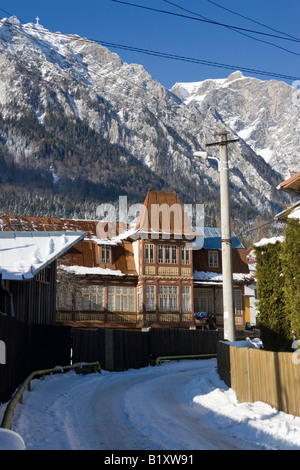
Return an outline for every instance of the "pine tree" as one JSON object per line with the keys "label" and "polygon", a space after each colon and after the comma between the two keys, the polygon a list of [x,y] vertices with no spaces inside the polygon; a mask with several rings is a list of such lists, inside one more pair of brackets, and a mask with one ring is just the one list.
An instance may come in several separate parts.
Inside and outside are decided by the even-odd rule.
{"label": "pine tree", "polygon": [[266,350],[279,351],[290,351],[292,340],[290,321],[285,309],[285,281],[282,272],[282,245],[279,241],[274,244],[269,244],[256,248],[257,262],[257,284],[259,320],[262,341]]}
{"label": "pine tree", "polygon": [[300,223],[298,219],[288,218],[285,233],[285,240],[282,246],[282,271],[284,279],[284,293],[286,314],[289,318],[291,325],[291,327],[297,339],[300,339]]}

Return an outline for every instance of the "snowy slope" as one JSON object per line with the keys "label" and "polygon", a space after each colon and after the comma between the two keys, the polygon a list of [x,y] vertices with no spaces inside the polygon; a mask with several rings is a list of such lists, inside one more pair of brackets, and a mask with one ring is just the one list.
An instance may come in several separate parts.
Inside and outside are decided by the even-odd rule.
{"label": "snowy slope", "polygon": [[244,76],[238,71],[231,74],[227,79],[219,80],[209,80],[193,83],[178,83],[174,85],[171,91],[183,100],[187,105],[196,107],[200,113],[205,113],[208,108],[218,113],[221,119],[242,139],[276,171],[282,175],[283,179],[289,176],[289,169],[298,169],[300,145],[297,136],[300,132],[299,107],[294,103],[295,88],[284,83],[273,80],[264,81]]}
{"label": "snowy slope", "polygon": [[[272,215],[281,209],[285,199],[275,188],[283,178],[277,174],[278,166],[272,168],[266,160],[266,153],[270,143],[265,137],[272,132],[271,117],[264,133],[250,132],[250,128],[258,121],[263,120],[264,113],[270,113],[266,100],[256,102],[257,87],[252,80],[238,76],[222,81],[207,81],[200,85],[179,85],[183,95],[177,92],[177,84],[170,92],[151,77],[141,65],[124,63],[119,57],[100,45],[77,36],[51,32],[39,25],[22,24],[15,17],[0,20],[0,112],[3,119],[0,135],[6,162],[10,159],[19,165],[51,172],[57,184],[66,174],[73,178],[78,174],[86,180],[96,183],[100,176],[95,170],[95,161],[86,161],[87,144],[83,139],[76,149],[70,149],[70,142],[66,142],[64,153],[54,157],[50,150],[56,143],[47,146],[47,134],[50,138],[58,118],[64,117],[66,129],[84,123],[92,131],[125,150],[118,163],[124,167],[131,156],[161,180],[164,187],[175,189],[185,195],[187,201],[201,203],[219,200],[219,177],[216,166],[203,163],[199,158],[193,156],[194,151],[204,149],[206,143],[216,140],[216,135],[225,124],[229,134],[245,136],[245,131],[249,130],[249,140],[242,138],[239,144],[229,145],[231,172],[232,197],[235,204],[265,215]],[[279,121],[278,142],[283,147],[288,140],[294,139],[294,121],[288,124],[291,115],[287,114],[286,121]],[[278,106],[289,106],[283,102],[291,87],[285,86],[288,91],[277,93],[283,86],[278,82],[266,82],[270,97],[276,96]],[[19,130],[16,120],[20,120],[29,114],[38,120],[29,130],[24,122]],[[108,185],[114,175],[108,161],[106,173],[101,175]],[[251,113],[245,116],[240,114],[240,108],[248,108],[254,102]],[[94,155],[96,162],[102,161],[101,150],[97,148]],[[287,146],[286,153],[296,161],[295,153]],[[69,160],[77,150],[79,154],[78,160]],[[241,83],[249,83],[245,92]],[[60,135],[61,143],[68,135]],[[198,101],[190,100],[196,93]],[[144,186],[151,185],[151,181],[145,181]],[[217,148],[212,148],[212,154],[218,152]],[[233,99],[242,96],[242,101]],[[274,122],[279,119],[276,113]]]}
{"label": "snowy slope", "polygon": [[[123,372],[107,372],[103,370],[101,374],[77,375],[72,372],[46,377],[45,381],[33,380],[32,391],[24,394],[23,404],[17,406],[13,423],[13,430],[23,439],[27,450],[205,450],[235,449],[252,450],[288,449],[300,450],[300,418],[282,413],[261,402],[251,403],[238,403],[235,393],[220,380],[216,370],[216,360],[187,361],[164,363],[159,367],[151,367]],[[4,412],[5,405],[1,405],[0,412]]]}

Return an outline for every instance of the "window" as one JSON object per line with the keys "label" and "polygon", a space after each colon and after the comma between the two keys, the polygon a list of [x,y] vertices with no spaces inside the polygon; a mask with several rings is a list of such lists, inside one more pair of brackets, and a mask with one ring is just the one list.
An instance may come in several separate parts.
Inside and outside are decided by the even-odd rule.
{"label": "window", "polygon": [[101,264],[111,264],[111,247],[109,246],[101,246],[100,249]]}
{"label": "window", "polygon": [[242,295],[240,290],[236,289],[234,289],[233,294],[234,307],[234,311],[235,315],[241,315],[243,314],[242,303]]}
{"label": "window", "polygon": [[138,311],[141,312],[143,311],[143,287],[138,287],[137,292],[137,297]]}
{"label": "window", "polygon": [[181,264],[190,264],[190,249],[186,248],[185,246],[181,246]]}
{"label": "window", "polygon": [[221,289],[216,289],[215,294],[215,299],[216,311],[215,313],[219,315],[223,315],[223,290]]}
{"label": "window", "polygon": [[190,312],[191,310],[191,288],[188,286],[183,286],[181,290],[181,296],[182,308],[182,312]]}
{"label": "window", "polygon": [[[241,315],[243,314],[242,303],[242,295],[241,290],[237,289],[233,289],[233,302],[234,314],[237,315]],[[223,293],[222,289],[218,289],[216,292],[216,314],[223,315]]]}
{"label": "window", "polygon": [[219,255],[218,251],[209,251],[208,254],[208,263],[209,267],[219,267],[219,260],[218,255]]}
{"label": "window", "polygon": [[158,296],[159,306],[159,310],[162,311],[178,311],[178,288],[174,286],[159,286]]}
{"label": "window", "polygon": [[57,305],[58,310],[72,310],[72,294],[71,289],[59,288],[59,286],[58,286],[56,299]]}
{"label": "window", "polygon": [[177,246],[173,245],[158,245],[158,263],[163,263],[168,264],[172,263],[173,264],[177,264]]}
{"label": "window", "polygon": [[152,244],[145,244],[145,263],[154,263],[154,245]]}
{"label": "window", "polygon": [[84,286],[78,288],[76,294],[76,310],[82,311],[87,310],[93,310],[104,311],[104,286]]}
{"label": "window", "polygon": [[172,249],[172,264],[176,264],[177,262],[177,246],[174,246],[173,244]]}
{"label": "window", "polygon": [[196,312],[200,312],[213,313],[213,293],[212,289],[208,289],[196,288],[194,290],[194,311]]}
{"label": "window", "polygon": [[151,312],[156,311],[156,298],[155,300],[156,295],[155,286],[151,285],[146,285],[146,310],[147,312]]}
{"label": "window", "polygon": [[163,263],[163,258],[164,260],[163,253],[163,245],[158,245],[158,263]]}
{"label": "window", "polygon": [[113,287],[108,287],[108,310],[110,311],[135,312],[135,287],[127,287],[115,286]]}

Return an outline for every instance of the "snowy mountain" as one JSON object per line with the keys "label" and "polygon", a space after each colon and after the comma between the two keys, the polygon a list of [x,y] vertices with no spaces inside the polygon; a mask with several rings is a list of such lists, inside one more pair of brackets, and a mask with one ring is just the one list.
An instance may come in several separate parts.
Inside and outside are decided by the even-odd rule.
{"label": "snowy mountain", "polygon": [[[229,145],[232,210],[235,218],[247,220],[258,215],[269,216],[281,210],[285,199],[275,188],[286,176],[286,168],[295,168],[297,155],[290,144],[294,139],[294,129],[296,125],[290,103],[291,87],[275,81],[263,82],[243,77],[238,73],[223,81],[207,81],[196,84],[177,84],[169,91],[151,77],[141,65],[123,63],[119,56],[98,44],[77,36],[51,32],[40,25],[23,24],[15,17],[0,20],[0,161],[2,165],[0,199],[2,211],[36,215],[46,215],[91,217],[96,204],[106,201],[117,201],[119,195],[127,194],[130,200],[142,202],[149,187],[156,189],[175,189],[183,203],[205,203],[205,216],[209,219],[218,214],[219,196],[219,177],[216,164],[208,165],[192,155],[194,151],[204,149],[206,143],[218,140],[217,133],[225,127],[231,137],[240,135],[240,143]],[[217,155],[217,148],[211,147],[211,155]]]}
{"label": "snowy mountain", "polygon": [[273,81],[262,81],[255,78],[245,77],[238,70],[226,79],[220,80],[207,80],[195,83],[178,83],[174,85],[171,91],[177,95],[187,106],[194,106],[201,114],[205,114],[209,108],[216,115],[235,133],[251,147],[255,153],[263,157],[267,163],[284,178],[288,176],[289,169],[297,169],[299,164],[299,141],[296,136],[300,134],[299,109],[293,103],[293,95],[296,89],[283,82]]}

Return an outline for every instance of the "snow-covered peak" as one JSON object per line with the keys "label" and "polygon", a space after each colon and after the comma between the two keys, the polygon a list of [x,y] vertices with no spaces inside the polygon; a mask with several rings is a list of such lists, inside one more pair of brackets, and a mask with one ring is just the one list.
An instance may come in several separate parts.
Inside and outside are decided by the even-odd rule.
{"label": "snow-covered peak", "polygon": [[[95,184],[106,184],[115,178],[112,173],[117,165],[143,165],[157,184],[176,189],[180,187],[183,195],[198,194],[198,184],[202,187],[206,198],[216,200],[219,189],[217,170],[214,166],[208,166],[193,157],[193,152],[203,147],[224,124],[231,133],[241,135],[241,144],[232,147],[230,155],[233,170],[231,174],[232,193],[237,204],[249,206],[262,213],[273,211],[275,201],[276,211],[280,212],[277,201],[282,195],[274,195],[275,188],[279,184],[278,175],[263,161],[267,148],[271,158],[273,150],[269,138],[274,129],[273,122],[265,119],[264,112],[279,122],[278,129],[282,129],[283,118],[287,120],[287,126],[275,142],[282,151],[283,141],[289,145],[294,128],[292,112],[287,107],[285,115],[282,111],[286,104],[282,95],[283,85],[278,82],[263,82],[243,76],[238,70],[224,79],[190,83],[178,83],[171,93],[151,77],[142,66],[123,62],[119,56],[101,45],[75,35],[68,35],[49,31],[40,24],[22,24],[16,17],[0,21],[0,52],[2,73],[0,79],[0,110],[3,120],[21,120],[27,116],[36,117],[40,127],[23,128],[19,131],[17,126],[5,127],[0,135],[8,159],[13,157],[18,165],[26,163],[38,170],[48,168],[54,183],[63,182],[65,177],[76,179],[81,172],[84,179]],[[85,155],[90,153],[89,140],[74,144],[72,151],[67,126],[60,131],[62,149],[52,162],[48,149],[52,147],[57,134],[58,119],[77,127],[79,136],[83,125],[94,133],[95,157],[91,163]],[[111,156],[97,144],[95,135],[122,149],[122,155],[126,153],[126,159],[110,162]],[[256,123],[265,125],[264,133],[256,134],[260,129]],[[290,157],[297,154],[288,147]],[[71,158],[61,158],[61,153],[65,155],[71,154]],[[52,140],[51,146],[47,141],[49,132]],[[260,83],[268,83],[262,91]],[[257,148],[265,154],[257,156]],[[102,164],[102,160],[107,159],[108,165]],[[283,92],[290,93],[290,86]],[[84,156],[77,160],[76,154]],[[157,183],[156,176],[162,179]],[[290,168],[294,166],[287,162]]]}
{"label": "snow-covered peak", "polygon": [[213,80],[213,79],[189,83],[176,83],[170,91],[177,96],[188,106],[198,109],[201,115],[206,114],[208,110],[216,116],[220,117],[223,123],[236,134],[271,166],[275,171],[284,176],[290,168],[294,168],[296,157],[299,153],[299,143],[294,136],[300,133],[299,116],[299,109],[294,103],[293,97],[296,89],[286,83],[273,80],[262,80],[251,77],[246,77],[239,71],[235,71],[225,79]]}
{"label": "snow-covered peak", "polygon": [[16,26],[20,26],[21,24],[20,20],[15,16],[12,16],[8,18],[5,17],[0,20],[0,25],[3,26],[12,26],[10,25]]}
{"label": "snow-covered peak", "polygon": [[237,71],[234,72],[230,75],[229,76],[225,81],[225,83],[228,83],[233,81],[242,79],[247,78],[241,73],[243,72]]}

